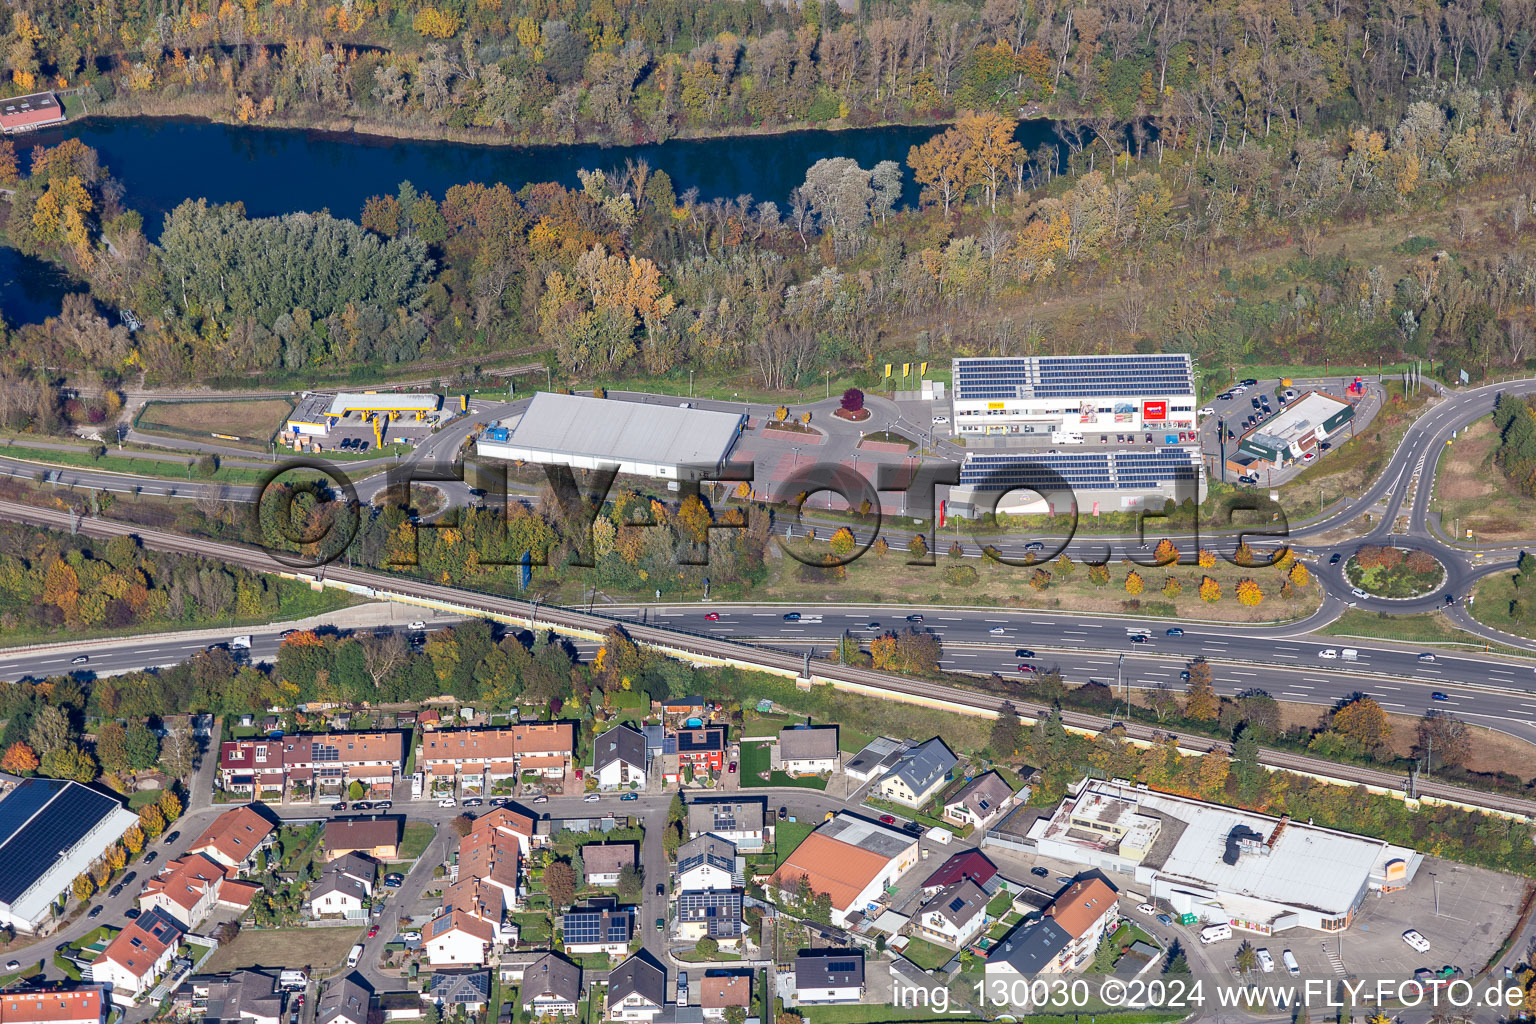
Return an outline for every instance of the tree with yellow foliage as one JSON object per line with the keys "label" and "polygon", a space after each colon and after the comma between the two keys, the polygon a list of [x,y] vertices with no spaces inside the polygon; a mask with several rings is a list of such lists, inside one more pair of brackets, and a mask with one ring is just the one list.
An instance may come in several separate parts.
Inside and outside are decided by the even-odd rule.
{"label": "tree with yellow foliage", "polygon": [[1220,700],[1214,689],[1212,672],[1209,663],[1203,658],[1197,658],[1188,664],[1189,680],[1186,694],[1185,715],[1192,719],[1207,721],[1215,720],[1219,716]]}
{"label": "tree with yellow foliage", "polygon": [[1179,596],[1182,592],[1182,583],[1176,576],[1170,575],[1166,579],[1161,591],[1166,597],[1175,598]]}
{"label": "tree with yellow foliage", "polygon": [[1358,695],[1332,713],[1330,728],[1335,732],[1358,743],[1367,750],[1375,751],[1390,742],[1391,728],[1384,709],[1376,700],[1368,696]]}
{"label": "tree with yellow foliage", "polygon": [[1215,565],[1216,559],[1215,554],[1207,549],[1202,548],[1198,550],[1197,560],[1200,568],[1208,569]]}
{"label": "tree with yellow foliage", "polygon": [[72,893],[79,902],[83,903],[91,898],[96,890],[96,885],[89,874],[80,874],[72,884]]}
{"label": "tree with yellow foliage", "polygon": [[430,5],[419,11],[414,18],[413,27],[421,35],[436,39],[448,39],[457,34],[462,26],[462,20],[457,14]]}
{"label": "tree with yellow foliage", "polygon": [[1133,569],[1128,571],[1124,581],[1124,588],[1127,593],[1133,596],[1141,594],[1144,589],[1144,582],[1142,576],[1135,570]]}
{"label": "tree with yellow foliage", "polygon": [[1309,585],[1310,581],[1310,573],[1307,567],[1298,561],[1291,567],[1288,577],[1290,583],[1295,586],[1300,587],[1305,587]]}
{"label": "tree with yellow foliage", "polygon": [[1219,582],[1208,576],[1203,576],[1199,588],[1199,595],[1202,600],[1210,603],[1219,600],[1221,596],[1221,588]]}
{"label": "tree with yellow foliage", "polygon": [[829,546],[834,554],[845,557],[853,552],[857,545],[857,541],[851,530],[846,526],[838,529],[829,540]]}
{"label": "tree with yellow foliage", "polygon": [[952,205],[961,200],[972,182],[975,171],[965,139],[955,128],[949,128],[922,145],[911,147],[908,158],[916,179],[923,187],[920,196],[921,201],[928,203],[940,202],[943,206],[945,219],[949,218]]}
{"label": "tree with yellow foliage", "polygon": [[1178,561],[1180,552],[1170,539],[1164,538],[1158,542],[1154,551],[1154,556],[1159,566],[1172,564]]}
{"label": "tree with yellow foliage", "polygon": [[1237,584],[1237,596],[1240,603],[1248,607],[1255,607],[1263,601],[1264,596],[1258,584],[1250,578],[1244,578]]}
{"label": "tree with yellow foliage", "polygon": [[1007,181],[1013,165],[1018,158],[1021,147],[1015,136],[1017,121],[993,112],[961,112],[953,130],[958,133],[965,148],[967,166],[971,168],[974,181],[981,186],[990,209],[995,210],[997,195],[1003,183]]}

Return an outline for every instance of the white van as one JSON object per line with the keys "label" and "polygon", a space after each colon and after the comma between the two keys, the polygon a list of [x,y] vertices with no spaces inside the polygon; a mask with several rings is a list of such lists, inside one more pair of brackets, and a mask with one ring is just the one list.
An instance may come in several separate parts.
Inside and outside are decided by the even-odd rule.
{"label": "white van", "polygon": [[1298,963],[1291,950],[1287,949],[1283,952],[1282,959],[1288,971],[1292,976],[1296,976],[1300,973]]}
{"label": "white van", "polygon": [[1345,648],[1340,651],[1340,657],[1344,660],[1354,661],[1358,659],[1359,650],[1351,648]]}
{"label": "white van", "polygon": [[1084,443],[1083,435],[1079,433],[1064,431],[1054,431],[1051,436],[1052,443],[1057,444],[1080,444]]}
{"label": "white van", "polygon": [[248,650],[252,647],[251,636],[247,635],[235,636],[231,641],[230,645],[232,649],[243,649]]}
{"label": "white van", "polygon": [[363,945],[359,943],[353,946],[349,952],[346,965],[350,968],[355,968],[362,957],[364,950]]}
{"label": "white van", "polygon": [[1200,932],[1200,940],[1202,944],[1209,944],[1227,939],[1232,936],[1232,930],[1230,924],[1222,923],[1207,926]]}

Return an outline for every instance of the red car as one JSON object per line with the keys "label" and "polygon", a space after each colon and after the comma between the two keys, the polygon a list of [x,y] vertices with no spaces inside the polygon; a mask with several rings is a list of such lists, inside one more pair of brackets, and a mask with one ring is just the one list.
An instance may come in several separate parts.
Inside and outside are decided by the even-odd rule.
{"label": "red car", "polygon": [[708,612],[705,617],[707,621],[720,621],[720,614],[717,612]]}
{"label": "red car", "polygon": [[367,934],[367,938],[373,938],[379,933],[379,925],[375,924],[369,930]]}
{"label": "red car", "polygon": [[730,773],[735,773],[737,770],[737,762],[729,762],[728,771]]}
{"label": "red car", "polygon": [[895,817],[886,813],[879,818],[880,822],[889,825],[894,825],[896,821]]}
{"label": "red car", "polygon": [[1026,664],[1020,664],[1018,667],[1018,671],[1022,673],[1033,673],[1035,670],[1033,666]]}

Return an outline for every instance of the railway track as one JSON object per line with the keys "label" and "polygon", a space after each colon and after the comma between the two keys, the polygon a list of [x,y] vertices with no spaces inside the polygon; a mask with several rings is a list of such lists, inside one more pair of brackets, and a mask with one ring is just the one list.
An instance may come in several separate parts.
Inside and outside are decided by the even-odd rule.
{"label": "railway track", "polygon": [[[674,654],[743,663],[782,675],[802,676],[810,660],[805,654],[684,632],[559,606],[552,606],[332,565],[307,573],[281,569],[266,552],[246,546],[189,537],[108,520],[75,516],[71,512],[0,501],[0,516],[20,522],[97,537],[134,536],[147,548],[215,559],[260,572],[278,571],[365,591],[378,598],[431,603],[490,617],[590,638],[620,624],[634,641]],[[813,668],[815,678],[860,688],[867,693],[947,702],[977,715],[992,716],[1004,702],[1021,716],[1035,718],[1053,711],[1045,705],[984,694],[946,683],[904,677],[856,667],[818,663]],[[1403,775],[1264,748],[1259,759],[1266,766],[1399,793],[1406,792],[1408,781]],[[1171,737],[1185,750],[1231,752],[1231,744],[1206,737],[1066,710],[1061,717],[1065,726],[1094,733],[1116,725],[1129,738],[1150,743]],[[1464,788],[1428,779],[1415,782],[1416,794],[1501,813],[1536,819],[1536,801]]]}

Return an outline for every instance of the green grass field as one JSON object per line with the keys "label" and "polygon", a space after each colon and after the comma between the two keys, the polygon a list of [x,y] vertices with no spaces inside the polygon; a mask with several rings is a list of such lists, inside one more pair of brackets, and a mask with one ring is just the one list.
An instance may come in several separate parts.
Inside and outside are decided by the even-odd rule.
{"label": "green grass field", "polygon": [[435,834],[434,825],[422,822],[408,822],[404,828],[399,853],[400,859],[413,861],[421,857]]}
{"label": "green grass field", "polygon": [[[769,742],[760,741],[742,744],[740,770],[742,788],[780,787],[795,787],[822,790],[826,789],[826,780],[817,776],[795,777],[780,771],[770,771],[771,758]],[[769,775],[765,780],[763,773]]]}
{"label": "green grass field", "polygon": [[815,829],[819,823],[781,821],[775,825],[775,849],[776,853],[775,868],[781,866],[790,855]]}
{"label": "green grass field", "polygon": [[[191,435],[215,437],[215,433],[256,441],[262,449],[282,426],[294,405],[287,398],[172,402],[157,401],[147,403],[135,421],[135,429],[146,432],[160,431],[177,436]],[[225,438],[216,438],[224,443],[249,448],[254,446]]]}

